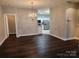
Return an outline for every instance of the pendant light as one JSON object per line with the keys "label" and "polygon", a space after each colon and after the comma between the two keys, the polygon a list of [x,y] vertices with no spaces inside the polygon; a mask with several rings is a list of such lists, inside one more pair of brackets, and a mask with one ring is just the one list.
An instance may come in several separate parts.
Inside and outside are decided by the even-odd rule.
{"label": "pendant light", "polygon": [[32,20],[37,16],[35,12],[34,3],[34,1],[31,2],[32,8],[32,10],[30,14],[29,15],[30,18],[31,16]]}

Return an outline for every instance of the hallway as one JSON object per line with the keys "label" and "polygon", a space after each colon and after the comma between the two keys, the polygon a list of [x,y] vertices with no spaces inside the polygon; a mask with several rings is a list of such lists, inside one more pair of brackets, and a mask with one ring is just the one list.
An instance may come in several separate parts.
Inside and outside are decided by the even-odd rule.
{"label": "hallway", "polygon": [[4,57],[12,58],[16,58],[14,57],[19,58],[25,58],[23,57],[29,58],[33,58],[31,57],[37,58],[35,57],[39,58],[43,57],[41,58],[45,58],[49,57],[49,58],[53,57],[57,58],[58,57],[67,57],[65,58],[70,57],[79,57],[79,46],[78,48],[79,41],[78,40],[74,40],[64,41],[55,37],[48,35],[44,35],[40,34],[38,35],[30,36],[26,36],[18,38],[17,39],[15,35],[9,35],[11,36],[7,39],[6,40],[2,45],[0,48],[0,57],[6,58]]}

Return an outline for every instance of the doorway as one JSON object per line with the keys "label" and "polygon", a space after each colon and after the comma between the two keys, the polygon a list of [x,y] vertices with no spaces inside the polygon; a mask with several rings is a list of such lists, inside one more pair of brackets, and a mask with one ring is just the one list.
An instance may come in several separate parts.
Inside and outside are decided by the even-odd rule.
{"label": "doorway", "polygon": [[5,16],[5,29],[6,33],[8,36],[12,34],[16,35],[16,26],[15,19],[15,15],[11,15],[7,14]]}
{"label": "doorway", "polygon": [[38,17],[37,15],[38,26],[39,32],[42,34],[49,34],[50,32],[50,10],[48,9],[39,9],[37,13]]}

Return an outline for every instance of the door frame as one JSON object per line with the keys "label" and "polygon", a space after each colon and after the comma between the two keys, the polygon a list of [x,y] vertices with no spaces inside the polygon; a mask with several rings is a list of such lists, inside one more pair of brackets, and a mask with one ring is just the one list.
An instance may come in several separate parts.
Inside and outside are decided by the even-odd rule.
{"label": "door frame", "polygon": [[8,21],[7,15],[11,15],[15,16],[15,24],[16,36],[17,38],[17,19],[16,14],[11,14],[7,13],[9,14],[4,14],[4,21],[5,33],[8,37],[9,36],[9,32]]}

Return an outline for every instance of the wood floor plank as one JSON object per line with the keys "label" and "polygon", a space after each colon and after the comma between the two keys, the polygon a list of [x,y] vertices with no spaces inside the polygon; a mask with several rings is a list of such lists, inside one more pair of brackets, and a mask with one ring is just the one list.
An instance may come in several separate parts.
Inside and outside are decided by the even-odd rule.
{"label": "wood floor plank", "polygon": [[0,57],[3,58],[57,58],[57,57],[61,58],[61,57],[66,58],[69,57],[67,58],[71,57],[69,58],[75,57],[73,58],[79,57],[79,41],[74,39],[74,40],[63,41],[63,40],[57,38],[46,34],[47,35],[43,34],[38,34],[40,35],[29,36],[25,36],[17,38],[16,35],[10,35],[1,46],[0,49]]}

